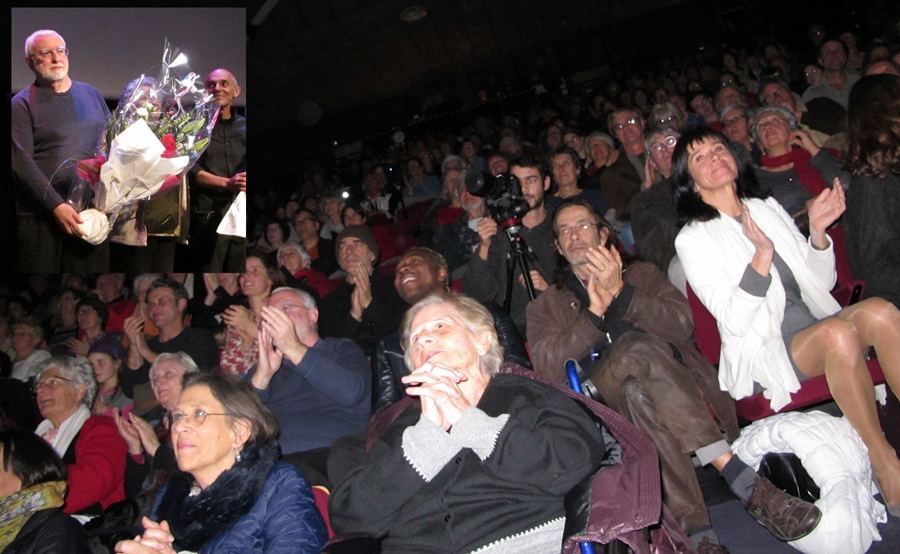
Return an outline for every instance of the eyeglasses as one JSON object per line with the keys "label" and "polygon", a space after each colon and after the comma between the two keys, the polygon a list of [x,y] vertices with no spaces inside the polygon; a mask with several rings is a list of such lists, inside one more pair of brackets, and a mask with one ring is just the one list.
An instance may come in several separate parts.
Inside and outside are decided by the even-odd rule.
{"label": "eyeglasses", "polygon": [[624,123],[614,125],[613,128],[615,131],[619,131],[623,130],[626,126],[631,126],[636,125],[640,120],[636,118],[630,118],[626,120],[625,119]]}
{"label": "eyeglasses", "polygon": [[36,394],[40,388],[47,388],[55,390],[57,388],[64,382],[73,382],[73,380],[57,376],[49,377],[40,381],[35,381],[33,385],[33,390]]}
{"label": "eyeglasses", "polygon": [[675,116],[667,116],[669,117],[658,119],[657,122],[660,126],[663,126],[674,121],[678,121],[678,118]]}
{"label": "eyeglasses", "polygon": [[77,315],[79,316],[84,315],[88,315],[96,312],[97,311],[93,308],[87,307],[86,308],[82,308],[77,311]]}
{"label": "eyeglasses", "polygon": [[161,297],[155,301],[148,301],[147,304],[150,308],[152,308],[158,305],[159,306],[164,307],[171,303],[175,301],[174,297]]}
{"label": "eyeglasses", "polygon": [[233,414],[221,413],[210,413],[200,409],[196,409],[192,415],[180,412],[170,412],[165,415],[164,420],[166,428],[170,429],[180,422],[192,423],[196,426],[200,426],[204,423],[207,416],[226,416],[233,417]]}
{"label": "eyeglasses", "polygon": [[299,309],[299,306],[292,302],[286,301],[278,304],[278,308],[287,313],[295,311]]}
{"label": "eyeglasses", "polygon": [[758,121],[756,125],[757,130],[762,130],[775,125],[786,125],[787,121],[780,117],[774,117],[764,120]]}
{"label": "eyeglasses", "polygon": [[307,223],[312,222],[316,221],[315,220],[311,218],[302,218],[294,221],[294,226]]}
{"label": "eyeglasses", "polygon": [[552,165],[552,169],[560,169],[573,166],[574,165],[572,161],[570,160],[566,160],[561,162]]}
{"label": "eyeglasses", "polygon": [[743,119],[747,119],[747,117],[742,115],[729,119],[725,120],[722,121],[724,127],[729,127],[733,125],[737,124],[737,122]]}
{"label": "eyeglasses", "polygon": [[661,142],[655,143],[651,145],[651,149],[657,152],[661,152],[665,150],[674,148],[677,143],[677,138],[673,136],[666,136]]}
{"label": "eyeglasses", "polygon": [[60,57],[68,57],[69,50],[61,47],[54,50],[46,49],[37,52],[32,56],[42,60],[46,60],[51,58],[55,54]]}
{"label": "eyeglasses", "polygon": [[583,223],[568,227],[563,227],[558,229],[558,236],[563,237],[569,238],[573,233],[579,234],[583,232],[587,232],[591,227],[599,225],[598,223]]}

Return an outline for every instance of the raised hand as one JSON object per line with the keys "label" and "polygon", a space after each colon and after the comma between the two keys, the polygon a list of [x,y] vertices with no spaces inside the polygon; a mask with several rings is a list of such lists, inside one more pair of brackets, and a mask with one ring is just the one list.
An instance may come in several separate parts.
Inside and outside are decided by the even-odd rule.
{"label": "raised hand", "polygon": [[[832,188],[827,188],[823,191],[809,203],[809,212],[808,212],[811,235],[817,235],[824,239],[825,230],[833,224],[843,213],[846,209],[846,202],[845,193],[839,179],[835,178]],[[827,248],[827,239],[821,244],[815,244],[820,248]],[[817,237],[813,236],[814,243]]]}
{"label": "raised hand", "polygon": [[121,541],[115,545],[115,552],[127,554],[176,554],[173,547],[174,537],[171,533],[168,523],[164,521],[159,524],[143,516],[142,521],[145,530],[142,536],[136,536],[134,540]]}
{"label": "raised hand", "polygon": [[351,296],[351,308],[350,313],[352,317],[358,321],[362,319],[363,313],[373,299],[369,274],[365,267],[361,263],[350,269],[355,286]]}
{"label": "raised hand", "polygon": [[147,454],[154,457],[160,445],[160,440],[154,428],[145,420],[133,413],[129,413],[129,418],[134,429],[136,429],[140,437],[142,447]]}
{"label": "raised hand", "polygon": [[137,455],[142,453],[142,444],[140,434],[133,424],[125,419],[121,414],[119,408],[113,409],[113,417],[120,434],[128,446],[128,453]]}
{"label": "raised hand", "polygon": [[464,373],[443,365],[427,362],[400,380],[407,385],[406,393],[412,396],[418,396],[421,400],[422,414],[446,431],[450,429],[459,419],[467,408],[472,406],[465,397],[459,387],[459,383],[467,379]]}

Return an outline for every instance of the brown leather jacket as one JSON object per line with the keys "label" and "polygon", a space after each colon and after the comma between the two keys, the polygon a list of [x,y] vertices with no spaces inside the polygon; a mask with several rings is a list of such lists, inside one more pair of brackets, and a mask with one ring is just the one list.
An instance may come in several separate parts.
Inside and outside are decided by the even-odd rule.
{"label": "brown leather jacket", "polygon": [[[694,325],[691,309],[686,298],[667,280],[660,270],[650,263],[636,262],[625,271],[624,282],[633,289],[633,294],[621,294],[609,307],[608,314],[617,314],[620,319],[641,331],[663,339],[678,350],[688,371],[675,377],[687,380],[683,385],[691,385],[690,380],[698,387],[714,411],[720,426],[730,441],[739,436],[733,400],[719,388],[716,371],[702,356],[692,341]],[[529,347],[535,371],[549,377],[556,382],[566,382],[565,361],[570,358],[582,361],[597,343],[605,339],[605,334],[591,322],[586,309],[568,287],[558,288],[552,285],[527,307]],[[583,369],[590,376],[603,369],[607,356],[603,356]]]}

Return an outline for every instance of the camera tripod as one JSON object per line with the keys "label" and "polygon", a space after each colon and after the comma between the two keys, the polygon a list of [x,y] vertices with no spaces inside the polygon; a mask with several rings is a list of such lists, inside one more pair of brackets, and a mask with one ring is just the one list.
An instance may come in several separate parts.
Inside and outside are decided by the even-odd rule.
{"label": "camera tripod", "polygon": [[511,301],[513,286],[513,281],[517,264],[523,276],[530,300],[534,300],[536,295],[529,268],[529,258],[535,259],[535,255],[523,238],[519,234],[519,230],[521,226],[521,220],[512,220],[512,224],[504,227],[509,243],[510,249],[507,255],[507,279],[504,306],[504,310],[509,314],[511,309]]}

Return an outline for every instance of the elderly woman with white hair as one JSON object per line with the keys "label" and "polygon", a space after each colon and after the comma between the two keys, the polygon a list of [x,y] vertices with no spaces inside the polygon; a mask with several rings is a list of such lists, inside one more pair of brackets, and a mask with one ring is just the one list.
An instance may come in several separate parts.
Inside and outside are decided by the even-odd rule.
{"label": "elderly woman with white hair", "polygon": [[818,147],[807,132],[800,127],[794,114],[782,107],[770,105],[758,109],[754,114],[751,126],[752,136],[763,152],[760,158],[761,167],[755,170],[757,180],[762,187],[769,189],[772,195],[793,218],[804,235],[809,233],[806,215],[809,201],[830,186],[837,177],[846,189],[850,181],[850,173],[841,169],[836,151]]}
{"label": "elderly woman with white hair", "polygon": [[383,552],[434,551],[470,552],[486,546],[506,552],[544,552],[561,550],[565,519],[564,496],[577,484],[595,471],[607,447],[600,429],[573,400],[551,387],[525,377],[500,372],[503,357],[491,315],[477,302],[462,295],[431,295],[409,308],[401,327],[406,362],[412,372],[403,378],[409,397],[385,412],[397,417],[371,445],[364,462],[352,470],[331,495],[331,523],[338,534],[358,533],[382,539]]}
{"label": "elderly woman with white hair", "polygon": [[67,513],[97,514],[111,504],[124,499],[124,481],[126,445],[120,436],[112,418],[100,415],[92,415],[90,409],[97,391],[97,386],[91,364],[84,358],[52,357],[42,364],[34,383],[38,406],[44,420],[37,426],[36,433],[47,441],[62,458],[67,468],[68,493],[63,511]]}
{"label": "elderly woman with white hair", "polygon": [[286,285],[295,288],[301,288],[309,292],[314,292],[316,297],[322,298],[338,286],[331,282],[325,274],[315,270],[311,266],[311,258],[307,250],[299,242],[289,241],[279,248],[277,254],[277,261],[285,280]]}

